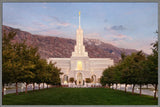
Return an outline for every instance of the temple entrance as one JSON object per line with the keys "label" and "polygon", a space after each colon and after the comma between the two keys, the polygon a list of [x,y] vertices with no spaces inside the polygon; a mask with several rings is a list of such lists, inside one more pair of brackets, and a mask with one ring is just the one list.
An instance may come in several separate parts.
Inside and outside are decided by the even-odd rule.
{"label": "temple entrance", "polygon": [[78,73],[77,76],[77,85],[83,85],[83,82],[82,73]]}

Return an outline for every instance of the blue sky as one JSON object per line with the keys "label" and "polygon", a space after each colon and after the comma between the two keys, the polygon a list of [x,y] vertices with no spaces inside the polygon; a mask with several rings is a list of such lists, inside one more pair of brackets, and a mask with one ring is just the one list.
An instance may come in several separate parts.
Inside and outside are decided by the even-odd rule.
{"label": "blue sky", "polygon": [[90,38],[99,39],[105,42],[110,43],[118,47],[125,48],[129,48],[133,49],[142,50],[147,53],[151,53],[151,48],[150,44],[154,42],[157,38],[155,33],[158,28],[158,3],[3,3],[3,25],[5,25],[21,29],[22,30],[27,31],[33,34],[38,34],[46,36],[46,35],[51,36],[55,36],[76,39],[76,30],[78,27],[78,12],[81,11],[81,26],[84,31],[84,38]]}

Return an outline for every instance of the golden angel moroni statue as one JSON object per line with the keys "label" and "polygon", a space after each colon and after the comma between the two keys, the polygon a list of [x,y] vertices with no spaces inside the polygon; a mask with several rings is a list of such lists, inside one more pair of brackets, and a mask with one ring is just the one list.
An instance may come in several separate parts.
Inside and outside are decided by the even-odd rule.
{"label": "golden angel moroni statue", "polygon": [[81,13],[79,10],[79,17]]}

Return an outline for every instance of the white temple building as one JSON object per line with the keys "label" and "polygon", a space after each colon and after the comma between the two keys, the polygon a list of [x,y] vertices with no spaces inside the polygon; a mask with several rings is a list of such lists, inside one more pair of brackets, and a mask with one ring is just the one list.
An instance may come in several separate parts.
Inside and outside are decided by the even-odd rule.
{"label": "white temple building", "polygon": [[71,81],[69,81],[70,78],[74,78],[74,84],[77,85],[81,85],[81,86],[86,84],[86,78],[90,78],[91,79],[93,84],[100,83],[100,77],[102,76],[103,70],[110,66],[114,64],[114,62],[112,59],[108,58],[89,58],[88,54],[89,53],[85,51],[85,47],[83,43],[83,31],[80,24],[80,11],[79,14],[79,27],[76,31],[76,44],[74,48],[74,52],[72,52],[72,54],[71,58],[51,58],[47,59],[48,63],[51,61],[53,63],[57,62],[56,63],[56,66],[62,69],[60,71],[64,73],[60,76],[61,80],[61,84],[67,84]]}

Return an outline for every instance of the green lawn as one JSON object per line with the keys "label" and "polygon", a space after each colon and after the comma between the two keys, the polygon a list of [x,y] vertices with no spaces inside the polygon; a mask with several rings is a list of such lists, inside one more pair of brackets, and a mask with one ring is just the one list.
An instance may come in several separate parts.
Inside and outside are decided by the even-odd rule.
{"label": "green lawn", "polygon": [[122,91],[115,90],[103,88],[49,88],[51,89],[46,89],[38,91],[38,90],[34,92],[32,91],[28,92],[27,94],[23,93],[18,94],[20,95],[10,94],[6,95],[3,97],[3,101],[2,104],[5,105],[156,105],[158,104],[158,100],[153,100],[153,97],[144,95],[140,96],[137,94],[133,95],[130,93],[125,93]]}

